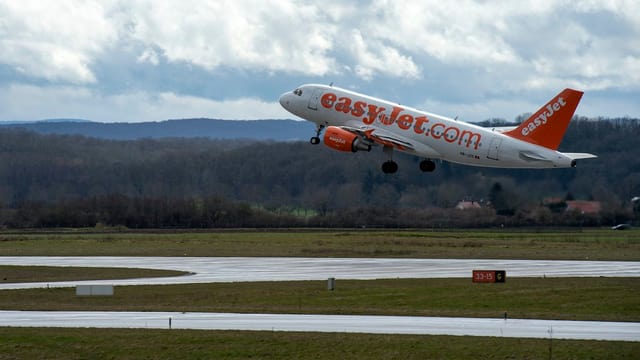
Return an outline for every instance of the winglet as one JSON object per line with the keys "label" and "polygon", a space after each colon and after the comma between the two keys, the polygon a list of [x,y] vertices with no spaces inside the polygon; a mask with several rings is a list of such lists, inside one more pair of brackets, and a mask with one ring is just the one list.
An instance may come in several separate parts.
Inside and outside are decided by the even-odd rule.
{"label": "winglet", "polygon": [[504,133],[507,135],[520,140],[539,145],[556,151],[561,142],[565,132],[583,94],[583,92],[567,88],[551,100],[525,121],[520,124],[517,128]]}

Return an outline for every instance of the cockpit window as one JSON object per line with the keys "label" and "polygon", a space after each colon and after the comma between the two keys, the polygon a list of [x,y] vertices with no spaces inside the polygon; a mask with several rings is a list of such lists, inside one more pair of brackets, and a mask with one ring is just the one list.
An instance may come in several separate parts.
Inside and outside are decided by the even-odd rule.
{"label": "cockpit window", "polygon": [[295,95],[300,96],[302,95],[302,90],[300,89],[295,89],[293,92]]}

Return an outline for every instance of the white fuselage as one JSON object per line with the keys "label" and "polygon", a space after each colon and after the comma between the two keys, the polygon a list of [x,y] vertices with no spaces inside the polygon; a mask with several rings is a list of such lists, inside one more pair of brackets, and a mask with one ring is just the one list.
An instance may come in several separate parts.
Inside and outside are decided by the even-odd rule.
{"label": "white fuselage", "polygon": [[336,87],[312,84],[299,87],[296,91],[283,94],[280,99],[282,106],[290,112],[304,119],[323,126],[334,126],[360,129],[364,131],[372,129],[412,144],[411,148],[398,149],[408,153],[430,159],[441,159],[452,162],[475,166],[513,168],[563,168],[572,166],[572,159],[560,152],[513,138],[491,128],[486,128],[422,111]]}

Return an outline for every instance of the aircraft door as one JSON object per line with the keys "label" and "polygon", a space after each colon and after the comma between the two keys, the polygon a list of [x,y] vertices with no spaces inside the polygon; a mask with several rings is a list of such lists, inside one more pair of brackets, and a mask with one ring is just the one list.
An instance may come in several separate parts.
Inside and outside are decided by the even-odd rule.
{"label": "aircraft door", "polygon": [[308,106],[309,109],[313,110],[317,110],[319,99],[322,94],[322,90],[320,89],[314,89],[314,90],[309,99]]}
{"label": "aircraft door", "polygon": [[487,156],[487,158],[494,160],[499,160],[499,153],[501,144],[503,139],[501,137],[497,136],[493,136],[491,142],[489,146],[489,150]]}

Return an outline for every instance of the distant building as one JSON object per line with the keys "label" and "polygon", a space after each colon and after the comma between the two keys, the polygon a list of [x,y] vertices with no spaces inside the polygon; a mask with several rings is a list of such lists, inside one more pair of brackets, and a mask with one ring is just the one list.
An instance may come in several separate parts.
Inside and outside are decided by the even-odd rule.
{"label": "distant building", "polygon": [[601,203],[598,201],[589,201],[575,200],[566,201],[567,206],[565,211],[575,211],[579,212],[583,214],[596,214],[600,213],[601,209]]}
{"label": "distant building", "polygon": [[542,204],[544,206],[551,210],[552,212],[559,213],[565,211],[567,207],[567,203],[565,199],[560,197],[549,197],[543,199]]}
{"label": "distant building", "polygon": [[553,206],[559,204],[566,205],[565,203],[565,199],[560,197],[548,197],[543,199],[542,204],[545,206]]}
{"label": "distant building", "polygon": [[466,201],[465,200],[458,202],[454,209],[461,210],[478,209],[482,207],[480,203],[475,201]]}

